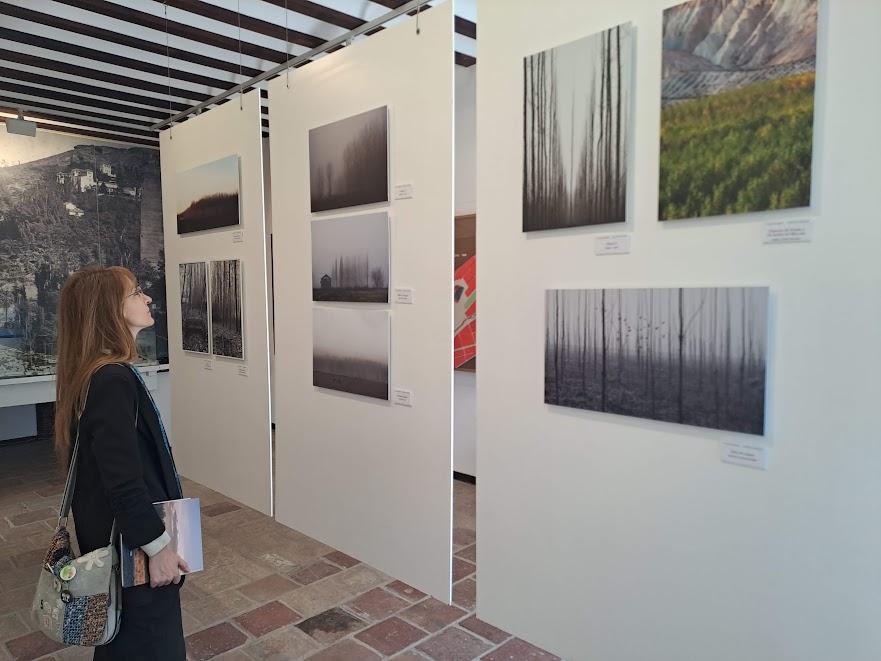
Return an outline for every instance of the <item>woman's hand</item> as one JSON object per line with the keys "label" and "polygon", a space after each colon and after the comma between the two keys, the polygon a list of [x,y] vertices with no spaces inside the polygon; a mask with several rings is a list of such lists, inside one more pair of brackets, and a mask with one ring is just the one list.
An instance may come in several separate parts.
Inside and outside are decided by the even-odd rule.
{"label": "woman's hand", "polygon": [[172,550],[167,546],[149,558],[149,567],[150,583],[153,588],[169,585],[170,583],[179,584],[181,577],[181,571],[188,573],[190,570],[186,562]]}

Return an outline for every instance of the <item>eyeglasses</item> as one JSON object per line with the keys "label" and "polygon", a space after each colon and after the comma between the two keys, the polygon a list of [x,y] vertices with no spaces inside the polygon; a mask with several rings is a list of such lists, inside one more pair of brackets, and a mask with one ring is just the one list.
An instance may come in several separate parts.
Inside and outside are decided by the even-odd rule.
{"label": "eyeglasses", "polygon": [[134,292],[125,297],[137,296],[141,296],[141,297],[145,296],[145,293],[141,287],[142,286],[137,286]]}

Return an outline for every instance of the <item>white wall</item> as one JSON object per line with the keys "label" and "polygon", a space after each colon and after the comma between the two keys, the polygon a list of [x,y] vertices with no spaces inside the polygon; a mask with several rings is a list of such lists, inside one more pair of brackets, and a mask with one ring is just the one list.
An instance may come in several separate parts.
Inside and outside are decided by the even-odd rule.
{"label": "white wall", "polygon": [[[877,661],[881,656],[881,564],[881,502],[877,482],[881,469],[881,388],[878,373],[881,362],[881,268],[877,192],[881,174],[881,126],[878,122],[881,4],[874,0],[822,1],[816,117],[815,208],[774,218],[816,217],[815,241],[803,245],[763,246],[760,236],[763,214],[716,220],[657,222],[661,16],[671,0],[550,0],[540,3],[481,0],[478,87],[478,270],[481,298],[478,399],[480,617],[570,660],[638,661]],[[767,443],[771,453],[770,471],[764,472],[719,463],[719,441],[743,438],[733,434],[543,405],[544,292],[547,288],[681,286],[770,285],[773,294]],[[633,221],[633,252],[630,256],[594,257],[593,239],[603,228],[526,235],[521,232],[521,151],[522,57],[631,20],[636,25],[635,150],[629,200]]]}
{"label": "white wall", "polygon": [[[259,90],[244,94],[242,110],[238,98],[204,113],[160,134],[166,257],[170,362],[175,366],[171,373],[172,401],[172,441],[179,470],[187,477],[266,514],[271,514],[271,449],[267,307],[267,270],[265,244],[262,136]],[[179,267],[181,262],[242,259],[243,276],[244,334],[244,361],[218,357],[213,360],[213,370],[204,370],[205,355],[182,352]],[[240,201],[242,223],[240,227],[177,235],[175,203],[179,172],[234,154],[239,155],[241,178]],[[233,230],[244,230],[244,242],[233,243]],[[238,374],[241,365],[247,365],[247,377]]]}
{"label": "white wall", "polygon": [[[452,487],[452,312],[449,293],[452,280],[453,212],[453,43],[451,2],[421,13],[419,37],[412,19],[290,72],[290,90],[283,75],[268,84],[275,122],[271,133],[275,253],[276,295],[277,474],[285,476],[277,485],[277,519],[443,600],[450,600]],[[310,221],[314,218],[365,212],[365,208],[311,215],[309,209],[308,130],[384,105],[389,107],[390,184],[413,183],[415,197],[368,209],[389,209],[391,218],[391,285],[414,288],[416,304],[389,306],[392,318],[391,387],[413,390],[413,408],[317,389],[312,386],[312,323]],[[340,307],[367,309],[364,304],[335,304]]]}

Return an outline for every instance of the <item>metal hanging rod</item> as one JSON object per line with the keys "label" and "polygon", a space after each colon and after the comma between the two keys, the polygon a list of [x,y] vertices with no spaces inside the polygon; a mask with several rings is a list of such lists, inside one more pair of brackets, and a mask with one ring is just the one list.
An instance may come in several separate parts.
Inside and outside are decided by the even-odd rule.
{"label": "metal hanging rod", "polygon": [[426,4],[426,0],[411,0],[405,4],[369,22],[269,70],[190,108],[151,126],[152,130],[157,131],[203,109],[274,76],[288,69],[308,60],[337,46],[349,42],[353,39],[421,6]]}

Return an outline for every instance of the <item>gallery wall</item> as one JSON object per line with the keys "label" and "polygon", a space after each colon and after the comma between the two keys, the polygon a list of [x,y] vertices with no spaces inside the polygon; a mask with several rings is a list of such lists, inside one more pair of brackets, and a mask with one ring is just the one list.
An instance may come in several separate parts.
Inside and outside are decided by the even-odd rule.
{"label": "gallery wall", "polygon": [[[169,350],[174,368],[171,373],[172,411],[171,439],[181,474],[268,515],[272,513],[272,495],[267,278],[264,217],[263,161],[259,91],[252,91],[239,98],[192,118],[160,134],[165,239],[169,306]],[[221,260],[240,260],[243,316],[243,359],[182,350],[180,263],[208,263]],[[240,225],[178,234],[177,201],[192,169],[230,157],[238,157]]]}
{"label": "gallery wall", "polygon": [[[765,661],[870,661],[881,657],[881,635],[876,622],[881,602],[878,476],[881,463],[879,400],[881,263],[876,256],[881,239],[876,192],[880,175],[881,130],[878,123],[881,4],[870,0],[820,3],[812,208],[658,223],[662,16],[671,0],[556,0],[539,3],[481,0],[478,87],[478,271],[481,293],[478,400],[479,617],[567,659]],[[545,404],[545,293],[548,289],[770,286],[766,436],[753,436]],[[626,224],[523,233],[522,220],[524,57],[632,21],[635,28],[634,100]],[[764,245],[763,222],[768,219],[814,219],[813,241],[789,245]],[[767,449],[768,471],[720,462],[722,443],[739,442]],[[595,237],[623,230],[631,235],[630,254],[595,256]]]}
{"label": "gallery wall", "polygon": [[[453,237],[453,18],[451,2],[421,13],[419,36],[412,19],[290,72],[289,84],[284,74],[269,83],[269,93],[276,122],[271,133],[275,255],[276,290],[276,433],[278,482],[276,519],[443,600],[449,601],[451,581],[452,323],[450,299]],[[309,131],[387,105],[389,192],[398,184],[413,184],[412,198],[310,214]],[[345,216],[387,213],[390,217],[391,287],[412,288],[413,304],[312,302],[311,223]],[[391,315],[391,350],[389,388],[412,391],[412,407],[313,386],[313,345],[326,339],[313,334],[314,313],[342,315],[338,326],[326,332],[346,331],[346,315],[357,324],[367,314]]]}

